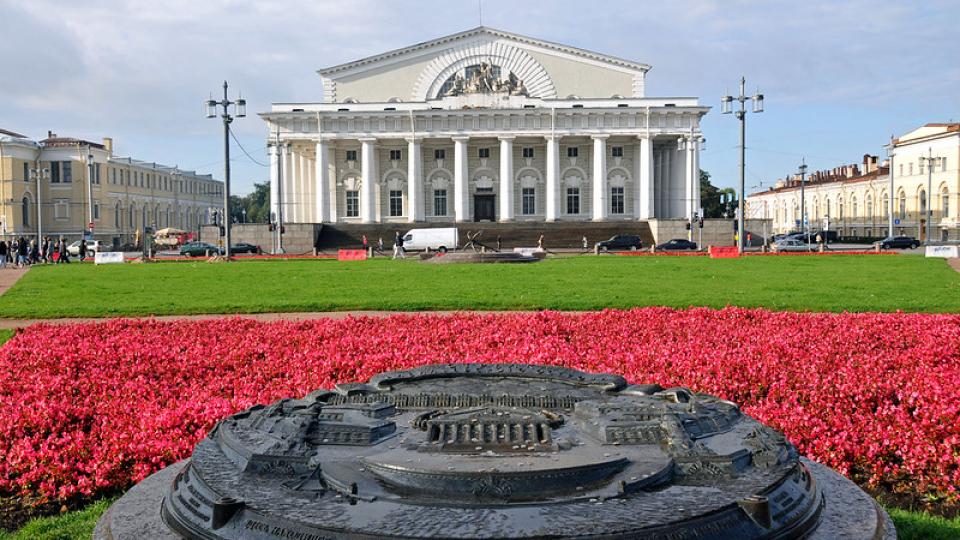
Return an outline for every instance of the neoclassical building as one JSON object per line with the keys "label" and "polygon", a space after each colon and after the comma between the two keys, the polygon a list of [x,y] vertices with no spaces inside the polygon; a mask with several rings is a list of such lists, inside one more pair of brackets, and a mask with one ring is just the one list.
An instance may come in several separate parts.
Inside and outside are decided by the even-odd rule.
{"label": "neoclassical building", "polygon": [[709,110],[692,97],[649,98],[644,94],[649,65],[485,27],[479,28],[319,70],[323,88],[323,100],[315,103],[276,103],[260,116],[268,123],[271,154],[271,206],[275,217],[282,209],[284,223],[348,223],[511,221],[625,221],[691,217],[700,206],[698,180],[701,118]]}
{"label": "neoclassical building", "polygon": [[[808,177],[803,191],[809,228],[816,230],[828,223],[829,228],[849,237],[882,237],[887,235],[892,201],[893,207],[894,234],[926,239],[928,232],[926,221],[927,205],[931,205],[932,220],[929,232],[931,241],[960,241],[960,123],[934,124],[925,125],[891,141],[893,187],[891,191],[890,161],[879,163],[876,156],[865,155],[861,164],[853,164],[815,173]],[[747,196],[746,217],[771,219],[774,233],[798,230],[802,214],[800,176],[777,180],[773,188]],[[932,168],[927,162],[929,157],[935,158]]]}
{"label": "neoclassical building", "polygon": [[192,230],[211,222],[212,211],[222,209],[223,183],[208,175],[114,154],[114,142],[110,137],[95,142],[48,133],[44,140],[35,140],[15,132],[0,129],[0,238],[48,236],[75,240],[92,231],[93,237],[108,244],[118,245],[133,242],[137,232],[145,227],[173,227]]}

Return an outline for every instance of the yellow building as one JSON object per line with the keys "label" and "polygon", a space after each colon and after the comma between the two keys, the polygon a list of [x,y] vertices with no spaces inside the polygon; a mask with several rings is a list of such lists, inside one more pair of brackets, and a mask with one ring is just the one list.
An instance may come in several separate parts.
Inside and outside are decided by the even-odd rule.
{"label": "yellow building", "polygon": [[[928,230],[927,221],[928,205],[931,214],[929,232],[932,241],[960,241],[960,127],[960,123],[946,124],[928,124],[891,141],[892,179],[889,160],[879,164],[876,156],[865,155],[862,164],[846,165],[827,171],[819,171],[807,176],[803,196],[809,230],[815,231],[825,228],[838,231],[841,237],[874,238],[887,236],[891,220],[894,235],[909,235],[925,241]],[[799,175],[776,181],[775,186],[765,191],[748,195],[746,205],[746,217],[771,220],[774,234],[801,230],[801,183]]]}
{"label": "yellow building", "polygon": [[211,223],[213,212],[223,207],[223,183],[210,176],[113,154],[113,141],[106,137],[100,144],[80,139],[59,137],[50,132],[45,140],[35,141],[23,135],[0,129],[0,235],[4,238],[45,236],[78,239],[91,228],[95,239],[117,246],[133,242],[136,231],[148,227],[173,227],[196,231],[200,225]]}

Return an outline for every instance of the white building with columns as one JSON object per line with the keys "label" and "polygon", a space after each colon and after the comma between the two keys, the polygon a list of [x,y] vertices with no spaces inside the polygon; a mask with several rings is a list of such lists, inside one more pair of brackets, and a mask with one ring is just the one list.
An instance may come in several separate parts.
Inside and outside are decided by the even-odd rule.
{"label": "white building with columns", "polygon": [[499,222],[622,221],[690,218],[699,208],[700,119],[709,110],[692,97],[651,98],[644,95],[649,65],[485,27],[478,28],[320,70],[324,99],[315,103],[276,103],[260,116],[268,123],[271,154],[271,209],[284,223]]}

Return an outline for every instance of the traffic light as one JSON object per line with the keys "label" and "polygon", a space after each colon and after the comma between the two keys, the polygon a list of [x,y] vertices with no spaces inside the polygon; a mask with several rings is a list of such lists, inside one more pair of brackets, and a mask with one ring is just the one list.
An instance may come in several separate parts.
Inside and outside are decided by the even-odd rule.
{"label": "traffic light", "polygon": [[691,230],[691,224],[688,220],[685,225],[686,230]]}
{"label": "traffic light", "polygon": [[704,221],[703,217],[700,217],[699,220],[699,228],[701,228],[701,230],[704,226]]}

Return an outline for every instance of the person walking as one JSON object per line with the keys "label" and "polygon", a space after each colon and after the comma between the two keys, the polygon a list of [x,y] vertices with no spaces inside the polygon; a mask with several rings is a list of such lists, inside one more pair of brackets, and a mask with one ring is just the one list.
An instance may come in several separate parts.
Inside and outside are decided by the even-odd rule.
{"label": "person walking", "polygon": [[6,241],[0,240],[0,268],[6,268],[7,253],[8,253]]}
{"label": "person walking", "polygon": [[382,256],[384,252],[384,244],[382,236],[378,237],[377,248],[378,251]]}
{"label": "person walking", "polygon": [[59,243],[59,255],[58,262],[66,264],[70,263],[68,250],[66,241],[62,237]]}
{"label": "person walking", "polygon": [[18,266],[25,267],[28,263],[27,257],[28,253],[28,245],[26,239],[21,236],[18,242],[18,247],[17,251],[18,255]]}
{"label": "person walking", "polygon": [[543,250],[544,235],[542,234],[538,237],[537,246],[539,250]]}
{"label": "person walking", "polygon": [[40,261],[40,257],[39,246],[35,240],[31,240],[30,245],[29,256],[30,264],[38,264]]}
{"label": "person walking", "polygon": [[368,240],[366,234],[362,235],[362,248],[365,253],[369,252],[368,251]]}
{"label": "person walking", "polygon": [[82,263],[86,258],[87,252],[87,245],[85,239],[81,239],[79,247],[79,259]]}
{"label": "person walking", "polygon": [[502,250],[502,245],[501,236],[498,234],[496,238],[496,250],[498,253]]}
{"label": "person walking", "polygon": [[398,231],[395,233],[394,254],[393,259],[405,259],[405,255],[403,245],[403,240]]}

